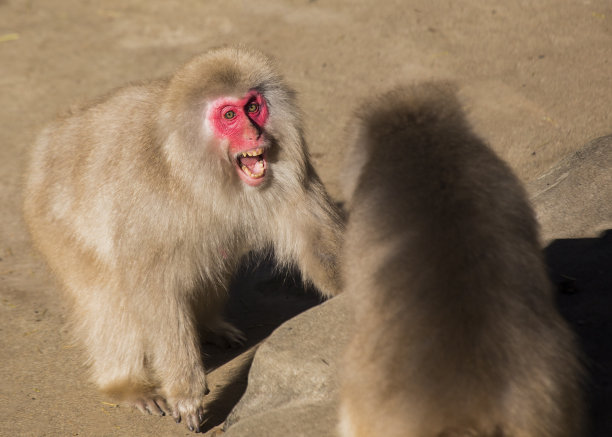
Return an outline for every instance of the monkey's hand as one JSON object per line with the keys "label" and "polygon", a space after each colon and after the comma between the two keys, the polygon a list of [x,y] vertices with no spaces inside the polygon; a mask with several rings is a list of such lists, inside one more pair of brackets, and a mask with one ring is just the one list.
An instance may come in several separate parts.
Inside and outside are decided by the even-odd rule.
{"label": "monkey's hand", "polygon": [[177,424],[184,420],[188,429],[197,433],[201,432],[205,416],[204,415],[204,410],[201,404],[203,399],[199,398],[189,399],[185,398],[181,399],[171,400],[170,402],[173,406],[173,411],[172,415]]}
{"label": "monkey's hand", "polygon": [[183,375],[177,374],[172,378],[173,383],[165,390],[167,403],[171,407],[172,415],[177,423],[184,422],[189,430],[197,432],[201,432],[203,423],[205,418],[205,412],[202,404],[205,396],[210,392],[207,386],[204,370],[202,366],[193,365],[190,369],[185,369]]}

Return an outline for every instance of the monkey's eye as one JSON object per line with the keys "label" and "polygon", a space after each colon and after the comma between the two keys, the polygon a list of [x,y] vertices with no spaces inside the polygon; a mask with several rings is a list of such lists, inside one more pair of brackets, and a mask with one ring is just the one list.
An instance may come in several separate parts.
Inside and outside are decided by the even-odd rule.
{"label": "monkey's eye", "polygon": [[224,118],[230,120],[236,117],[236,115],[235,111],[231,110],[228,111],[223,114],[223,116]]}
{"label": "monkey's eye", "polygon": [[259,110],[259,106],[257,103],[253,102],[247,106],[247,111],[250,113],[254,113],[258,111]]}

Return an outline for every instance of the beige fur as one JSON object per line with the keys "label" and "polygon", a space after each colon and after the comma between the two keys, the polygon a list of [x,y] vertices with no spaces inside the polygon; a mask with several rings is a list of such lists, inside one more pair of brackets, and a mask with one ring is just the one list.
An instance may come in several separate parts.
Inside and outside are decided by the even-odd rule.
{"label": "beige fur", "polygon": [[[26,183],[24,213],[34,242],[62,283],[72,303],[73,329],[86,348],[94,382],[105,392],[151,413],[162,414],[171,409],[176,419],[184,418],[190,428],[197,430],[202,418],[201,403],[207,388],[197,332],[198,323],[239,343],[244,335],[220,318],[228,283],[241,257],[249,251],[273,248],[280,265],[297,265],[306,281],[311,281],[325,295],[334,295],[339,289],[336,261],[342,227],[338,213],[309,162],[302,136],[300,117],[293,95],[264,54],[242,48],[213,50],[186,63],[172,78],[125,87],[54,122],[42,132],[34,147]],[[213,140],[204,120],[208,100],[222,96],[239,97],[256,88],[266,99],[270,111],[264,134],[270,143],[268,179],[263,186],[251,187],[240,181],[222,144]]]}
{"label": "beige fur", "polygon": [[354,334],[341,369],[340,434],[344,437],[577,437],[583,435],[583,409],[580,385],[581,372],[572,333],[556,311],[537,236],[537,225],[523,189],[508,167],[468,128],[451,87],[443,84],[426,84],[394,90],[371,104],[363,104],[363,122],[356,141],[347,155],[347,173],[343,181],[351,199],[342,263],[344,285],[355,313]]}

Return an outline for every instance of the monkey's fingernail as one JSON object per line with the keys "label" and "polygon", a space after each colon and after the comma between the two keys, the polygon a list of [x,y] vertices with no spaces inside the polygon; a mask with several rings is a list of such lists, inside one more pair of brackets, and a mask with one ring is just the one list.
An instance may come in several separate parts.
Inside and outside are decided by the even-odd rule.
{"label": "monkey's fingernail", "polygon": [[194,427],[190,424],[189,426],[188,424],[188,429],[193,432],[194,431]]}

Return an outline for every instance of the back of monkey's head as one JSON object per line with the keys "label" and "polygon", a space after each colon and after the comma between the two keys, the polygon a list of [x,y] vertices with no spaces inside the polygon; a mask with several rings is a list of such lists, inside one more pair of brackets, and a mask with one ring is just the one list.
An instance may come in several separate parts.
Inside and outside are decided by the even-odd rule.
{"label": "back of monkey's head", "polygon": [[[361,134],[375,140],[370,142],[378,155],[386,144],[394,149],[391,153],[397,154],[397,147],[402,145],[394,141],[384,141],[389,138],[396,139],[404,133],[409,136],[432,135],[438,132],[463,132],[471,130],[465,121],[461,105],[456,96],[457,88],[453,83],[444,81],[433,81],[410,85],[398,86],[365,105],[360,106],[361,110],[356,114],[361,121],[362,130]],[[404,147],[410,147],[411,142],[407,142]],[[374,153],[373,149],[367,152]]]}
{"label": "back of monkey's head", "polygon": [[[428,82],[398,86],[377,97],[362,101],[354,115],[359,123],[356,130],[352,124],[347,135],[349,143],[341,178],[341,183],[345,200],[350,201],[359,180],[365,173],[372,175],[372,171],[377,171],[386,175],[393,174],[387,167],[398,167],[398,162],[415,153],[414,148],[419,145],[426,145],[431,142],[423,137],[442,134],[449,138],[454,136],[450,132],[464,133],[469,131],[456,95],[456,87],[453,83],[442,81]],[[444,143],[435,140],[434,143]]]}

